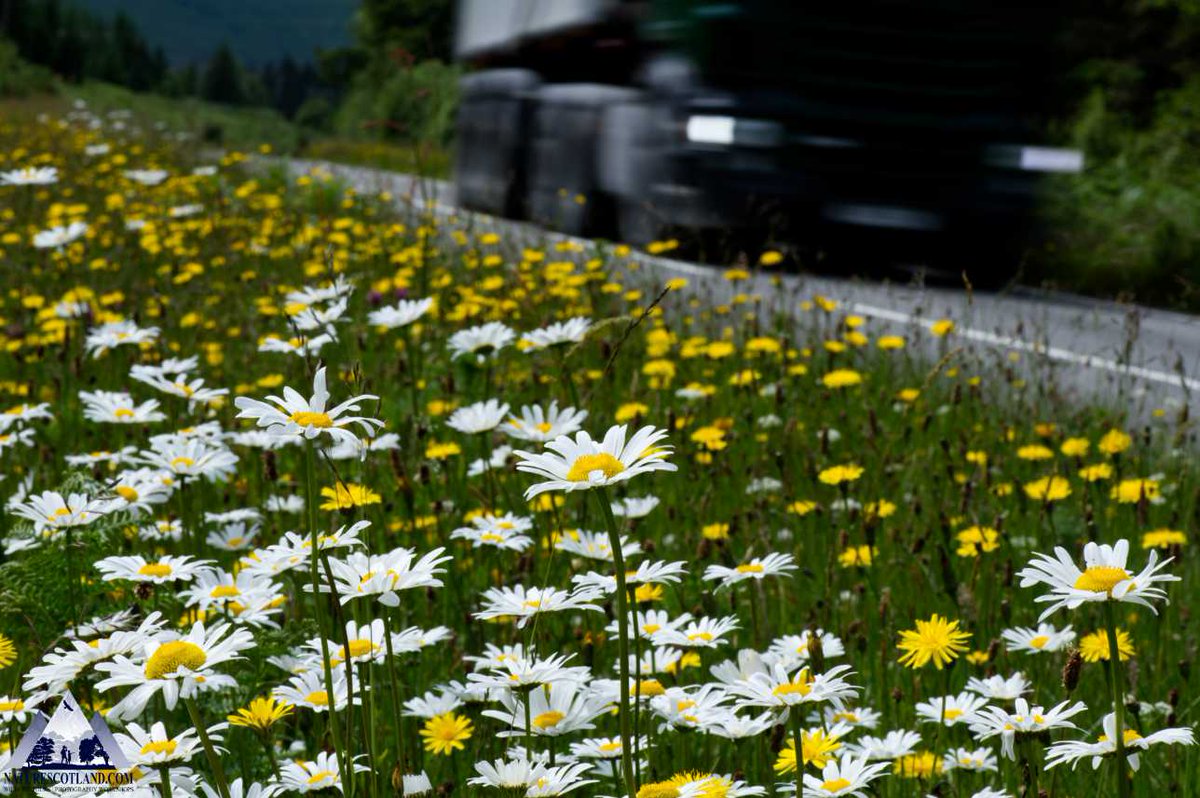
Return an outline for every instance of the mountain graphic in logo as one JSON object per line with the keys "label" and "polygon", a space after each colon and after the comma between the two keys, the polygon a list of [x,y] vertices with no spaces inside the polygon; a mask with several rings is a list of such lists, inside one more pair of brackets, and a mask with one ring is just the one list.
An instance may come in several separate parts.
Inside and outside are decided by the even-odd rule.
{"label": "mountain graphic in logo", "polygon": [[68,691],[51,717],[40,711],[22,738],[9,763],[9,768],[15,771],[29,769],[40,771],[94,771],[127,768],[128,762],[101,715],[97,712],[89,720],[72,695]]}

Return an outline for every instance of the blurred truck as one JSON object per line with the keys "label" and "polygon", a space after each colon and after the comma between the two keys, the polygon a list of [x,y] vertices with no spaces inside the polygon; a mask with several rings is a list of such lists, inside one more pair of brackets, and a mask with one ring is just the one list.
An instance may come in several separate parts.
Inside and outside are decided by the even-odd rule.
{"label": "blurred truck", "polygon": [[1037,143],[1061,10],[1052,2],[1001,3],[955,0],[808,2],[801,0],[459,0],[456,36],[456,56],[474,69],[462,80],[455,171],[459,203],[467,208],[534,222],[577,235],[608,235],[638,245],[683,231],[748,230],[780,237],[812,236],[877,241],[900,246],[906,241],[969,243],[977,251],[997,253],[1019,237],[1030,216],[1039,174],[1081,169],[1081,154]]}

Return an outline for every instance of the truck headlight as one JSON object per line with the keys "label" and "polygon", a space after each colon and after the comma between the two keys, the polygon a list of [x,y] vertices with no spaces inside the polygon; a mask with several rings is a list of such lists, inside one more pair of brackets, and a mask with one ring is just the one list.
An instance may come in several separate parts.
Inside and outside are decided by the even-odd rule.
{"label": "truck headlight", "polygon": [[734,140],[736,120],[732,117],[699,115],[689,117],[686,128],[686,135],[689,142],[702,144],[729,145],[733,144]]}
{"label": "truck headlight", "polygon": [[694,115],[687,118],[686,135],[688,141],[695,144],[725,146],[734,145],[746,147],[773,147],[781,145],[785,138],[785,130],[782,124],[770,120],[742,119],[728,116],[706,115]]}
{"label": "truck headlight", "polygon": [[1052,147],[1000,145],[989,147],[986,152],[986,161],[994,166],[1025,171],[1053,173],[1080,173],[1084,165],[1084,154],[1078,150]]}

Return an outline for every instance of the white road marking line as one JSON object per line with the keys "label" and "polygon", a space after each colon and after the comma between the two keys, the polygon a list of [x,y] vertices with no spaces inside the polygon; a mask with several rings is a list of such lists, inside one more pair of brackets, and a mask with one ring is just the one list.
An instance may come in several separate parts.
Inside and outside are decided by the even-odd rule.
{"label": "white road marking line", "polygon": [[[959,337],[1002,348],[1034,354],[1049,359],[1164,384],[1187,391],[1200,390],[1200,380],[1158,370],[1121,363],[1115,360],[1082,354],[1063,348],[1046,345],[1009,336],[998,335],[984,330],[956,327],[954,334]],[[900,324],[929,327],[934,323],[927,319],[901,312],[861,303],[852,303],[851,307],[856,313]]]}
{"label": "white road marking line", "polygon": [[[1187,391],[1200,391],[1200,380],[1164,371],[1121,363],[1112,359],[1083,354],[1064,348],[997,334],[983,330],[956,326],[955,336],[996,347],[1033,354],[1051,360],[1137,378]],[[705,279],[715,279],[721,272],[715,267],[673,260],[634,251],[643,264],[665,270]],[[930,327],[933,322],[919,316],[858,302],[849,302],[849,306],[855,313],[902,325]],[[450,217],[470,213],[491,223],[514,224],[520,223],[476,212],[466,211],[435,198],[431,209],[437,216]],[[566,234],[545,230],[547,238],[584,245],[594,245],[594,241]],[[400,178],[393,176],[392,187],[397,187]],[[419,203],[409,195],[409,202],[414,205]],[[394,192],[403,196],[405,192]]]}

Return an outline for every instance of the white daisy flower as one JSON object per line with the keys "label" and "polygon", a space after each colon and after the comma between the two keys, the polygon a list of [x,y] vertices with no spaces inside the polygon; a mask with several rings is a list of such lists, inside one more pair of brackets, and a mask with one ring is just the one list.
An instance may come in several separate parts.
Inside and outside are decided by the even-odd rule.
{"label": "white daisy flower", "polygon": [[659,505],[660,501],[656,496],[647,496],[643,497],[628,497],[611,502],[611,506],[614,516],[635,519],[645,517]]}
{"label": "white daisy flower", "polygon": [[518,450],[513,453],[520,458],[516,469],[542,477],[547,480],[527,488],[525,496],[526,501],[544,492],[562,490],[567,492],[607,486],[625,481],[639,474],[655,471],[674,471],[678,468],[664,459],[671,453],[671,447],[657,444],[667,437],[667,432],[650,426],[643,427],[627,439],[627,428],[623,425],[610,428],[602,441],[594,441],[586,431],[577,432],[575,439],[564,435],[545,445],[549,452],[538,454]]}
{"label": "white daisy flower", "polygon": [[600,591],[589,587],[577,587],[570,591],[549,587],[526,587],[522,585],[511,587],[490,588],[482,595],[483,609],[474,613],[473,617],[482,620],[511,616],[518,619],[518,627],[523,628],[531,618],[541,613],[574,610],[603,611],[599,605],[592,603],[601,596]]}
{"label": "white daisy flower", "polygon": [[993,750],[985,747],[972,750],[960,747],[952,749],[943,756],[943,766],[945,771],[960,770],[975,772],[982,772],[987,771],[998,772],[998,760]]}
{"label": "white daisy flower", "polygon": [[168,735],[163,722],[156,722],[148,729],[143,729],[138,723],[127,723],[126,732],[113,735],[131,765],[146,767],[158,767],[171,763],[180,763],[189,761],[201,748],[200,740],[195,729],[189,729],[176,736]]}
{"label": "white daisy flower", "polygon": [[241,652],[254,646],[254,636],[247,630],[234,628],[227,624],[218,624],[207,630],[203,622],[197,622],[186,635],[177,639],[152,638],[145,642],[141,653],[135,660],[123,655],[117,655],[112,662],[100,662],[95,669],[109,675],[95,685],[98,691],[105,692],[115,687],[133,687],[107,713],[109,720],[133,718],[141,714],[152,698],[161,692],[167,709],[174,709],[180,697],[189,698],[200,692],[236,687],[237,679],[214,670],[216,666],[241,658]]}
{"label": "white daisy flower", "polygon": [[474,362],[482,364],[487,359],[494,358],[499,351],[514,342],[515,334],[513,330],[500,322],[489,322],[484,324],[468,328],[457,332],[450,336],[447,343],[454,359],[467,355],[473,356]]}
{"label": "white daisy flower", "polygon": [[[1074,768],[1081,759],[1090,758],[1093,769],[1098,769],[1105,757],[1116,754],[1116,723],[1114,713],[1109,713],[1102,719],[1103,733],[1095,744],[1084,741],[1063,741],[1052,744],[1048,749],[1045,767],[1049,769],[1062,764],[1069,764]],[[1135,772],[1140,768],[1139,753],[1156,744],[1195,745],[1194,731],[1189,727],[1164,729],[1145,736],[1130,727],[1124,730],[1124,749],[1130,766]]]}
{"label": "white daisy flower", "polygon": [[1007,649],[1011,652],[1023,652],[1030,654],[1061,651],[1073,643],[1076,638],[1076,634],[1070,625],[1060,630],[1051,624],[1041,623],[1037,628],[1019,627],[1003,630],[1001,635],[1007,644]]}
{"label": "white daisy flower", "polygon": [[158,410],[159,404],[158,400],[150,400],[138,405],[129,393],[121,392],[99,391],[80,391],[79,396],[84,405],[83,412],[85,419],[102,423],[129,424],[142,424],[163,421],[167,416]]}
{"label": "white daisy flower", "polygon": [[948,727],[952,727],[962,723],[969,723],[976,713],[987,705],[987,699],[970,692],[964,692],[957,695],[948,695],[933,698],[925,702],[918,702],[915,706],[916,714],[926,722],[941,723]]}
{"label": "white daisy flower", "polygon": [[[583,530],[566,530],[555,539],[555,549],[584,558],[613,563],[613,551],[607,533],[592,532]],[[623,557],[628,558],[641,553],[642,548],[639,543],[630,541],[624,536],[620,536],[619,543]]]}
{"label": "white daisy flower", "polygon": [[1018,672],[1007,678],[1000,675],[994,675],[985,679],[970,676],[965,689],[993,700],[1013,701],[1032,690],[1032,684],[1022,673]]}
{"label": "white daisy flower", "polygon": [[110,556],[97,561],[94,566],[101,572],[104,581],[122,580],[160,584],[179,581],[190,582],[207,566],[211,564],[211,560],[194,560],[189,556],[179,556],[165,555],[154,561],[149,561],[140,555],[130,556]]}
{"label": "white daisy flower", "polygon": [[768,670],[752,674],[748,679],[729,684],[726,689],[737,701],[739,708],[761,708],[774,709],[786,714],[789,709],[806,704],[816,704],[828,702],[839,708],[858,693],[858,689],[842,678],[852,672],[848,665],[836,666],[820,674],[812,675],[807,668],[802,669],[793,676],[781,666],[776,665]]}
{"label": "white daisy flower", "polygon": [[[278,786],[281,791],[288,792],[306,793],[335,788],[339,792],[343,791],[342,774],[337,755],[320,751],[315,760],[289,760],[280,763],[280,774],[278,778]],[[355,773],[371,771],[368,766],[355,763],[351,765]]]}
{"label": "white daisy flower", "polygon": [[139,345],[156,341],[160,332],[158,327],[141,328],[131,321],[116,321],[106,323],[92,329],[88,333],[84,343],[85,351],[94,358],[98,358],[110,350],[122,345]]}
{"label": "white daisy flower", "polygon": [[431,309],[434,301],[430,298],[416,300],[401,300],[396,305],[384,307],[373,311],[368,314],[368,322],[372,325],[389,329],[394,329],[407,326],[419,320]]}
{"label": "white daisy flower", "polygon": [[536,351],[555,346],[581,342],[591,328],[591,321],[584,317],[574,317],[562,322],[557,322],[544,327],[527,332],[522,335],[522,340],[528,343],[527,351]]}
{"label": "white daisy flower", "polygon": [[[884,774],[891,767],[886,763],[871,764],[865,757],[856,757],[852,754],[845,754],[839,759],[828,762],[823,768],[820,777],[806,772],[803,776],[803,798],[831,798],[835,796],[853,796],[857,798],[866,798],[869,784]],[[788,785],[782,783],[781,787],[786,788]]]}
{"label": "white daisy flower", "polygon": [[895,760],[915,752],[921,740],[921,736],[918,732],[909,730],[893,730],[886,733],[883,737],[869,736],[864,736],[846,745],[847,752],[864,757],[869,760]]}
{"label": "white daisy flower", "polygon": [[1158,613],[1151,600],[1166,601],[1166,592],[1157,584],[1179,581],[1177,576],[1159,573],[1172,559],[1159,562],[1157,550],[1151,550],[1145,567],[1135,575],[1126,568],[1130,542],[1123,538],[1113,546],[1088,542],[1084,549],[1084,570],[1078,569],[1065,548],[1055,547],[1055,557],[1038,553],[1027,567],[1019,572],[1021,588],[1040,584],[1049,586],[1051,593],[1037,597],[1034,601],[1051,603],[1038,620],[1043,620],[1060,608],[1074,609],[1085,603],[1115,601],[1143,605]]}
{"label": "white daisy flower", "polygon": [[508,413],[510,406],[495,399],[490,399],[484,402],[479,402],[455,410],[446,421],[446,425],[455,430],[465,434],[475,434],[487,432],[496,428]]}
{"label": "white daisy flower", "polygon": [[58,170],[54,167],[25,167],[18,169],[0,172],[0,186],[50,185],[58,182]]}
{"label": "white daisy flower", "polygon": [[779,576],[798,569],[791,554],[770,553],[763,557],[755,557],[748,561],[731,568],[715,564],[707,567],[702,578],[707,581],[721,581],[718,590],[732,586],[740,582],[753,579],[760,581],[768,576]]}
{"label": "white daisy flower", "polygon": [[88,232],[89,226],[83,222],[77,221],[65,226],[56,226],[36,233],[33,239],[33,246],[39,249],[62,248],[80,238]]}
{"label": "white daisy flower", "polygon": [[538,405],[523,406],[520,410],[520,416],[513,415],[501,429],[508,436],[522,440],[545,443],[564,435],[570,435],[580,430],[588,415],[588,411],[571,407],[559,408],[557,402],[553,401],[545,411]]}
{"label": "white daisy flower", "polygon": [[359,416],[342,416],[349,412],[360,412],[359,402],[378,399],[373,395],[359,395],[327,409],[329,394],[326,388],[325,367],[317,369],[314,377],[312,399],[307,399],[289,387],[285,387],[283,398],[269,396],[268,400],[278,407],[247,397],[236,397],[235,406],[239,409],[238,418],[253,419],[269,433],[284,437],[302,437],[310,441],[325,433],[335,440],[348,440],[357,444],[358,436],[346,427],[352,424],[359,426],[368,436],[384,426],[383,422],[376,419]]}
{"label": "white daisy flower", "polygon": [[979,742],[1000,736],[1002,752],[1008,759],[1015,759],[1015,742],[1018,734],[1037,734],[1047,730],[1077,727],[1068,719],[1086,710],[1086,705],[1081,702],[1072,703],[1064,701],[1048,710],[1041,706],[1030,706],[1024,698],[1017,698],[1014,711],[995,706],[987,706],[976,713],[969,721],[970,731]]}

